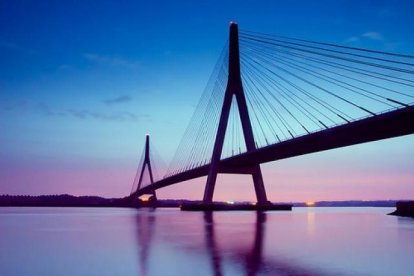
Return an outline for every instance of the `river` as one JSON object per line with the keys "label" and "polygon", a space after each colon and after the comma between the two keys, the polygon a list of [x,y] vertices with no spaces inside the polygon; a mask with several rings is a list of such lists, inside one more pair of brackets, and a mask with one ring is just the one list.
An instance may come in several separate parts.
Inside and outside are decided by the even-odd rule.
{"label": "river", "polygon": [[198,212],[184,212],[174,209],[81,208],[30,208],[0,208],[0,275],[184,275],[394,275],[414,275],[414,219],[386,216],[394,208],[295,208],[291,211],[280,211],[260,213],[242,211],[206,213]]}

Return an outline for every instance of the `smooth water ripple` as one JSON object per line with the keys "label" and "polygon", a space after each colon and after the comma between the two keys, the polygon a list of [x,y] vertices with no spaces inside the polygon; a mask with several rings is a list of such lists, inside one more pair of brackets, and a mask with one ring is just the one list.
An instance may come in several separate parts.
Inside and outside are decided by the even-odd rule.
{"label": "smooth water ripple", "polygon": [[296,208],[291,212],[218,212],[212,213],[184,212],[174,209],[80,208],[40,208],[0,208],[0,275],[211,275],[411,275],[414,270],[414,219],[386,216],[393,208]]}

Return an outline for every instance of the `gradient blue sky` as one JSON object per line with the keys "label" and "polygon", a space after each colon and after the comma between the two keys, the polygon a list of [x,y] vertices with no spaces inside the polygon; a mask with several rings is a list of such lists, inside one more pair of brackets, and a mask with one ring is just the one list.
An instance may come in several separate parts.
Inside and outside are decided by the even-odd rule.
{"label": "gradient blue sky", "polygon": [[[229,21],[236,20],[243,29],[410,54],[414,54],[414,38],[412,34],[414,4],[410,1],[104,1],[0,1],[0,194],[55,194],[96,195],[115,197],[129,194],[138,160],[144,147],[145,133],[151,133],[152,141],[167,163],[171,159],[217,59],[227,38]],[[386,199],[414,198],[414,136],[400,138],[340,149],[263,165],[266,186],[271,200]],[[219,177],[216,199],[253,199],[253,189],[249,178],[234,176]],[[167,188],[159,192],[160,197],[187,198],[201,199],[204,179]]]}

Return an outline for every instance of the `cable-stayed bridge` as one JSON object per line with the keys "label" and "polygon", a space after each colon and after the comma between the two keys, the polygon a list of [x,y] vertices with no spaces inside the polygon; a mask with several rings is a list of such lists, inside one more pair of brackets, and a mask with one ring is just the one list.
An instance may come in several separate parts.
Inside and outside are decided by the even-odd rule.
{"label": "cable-stayed bridge", "polygon": [[247,31],[238,31],[237,23],[231,23],[229,39],[218,61],[197,107],[166,173],[154,178],[152,170],[157,166],[153,160],[147,135],[146,148],[138,168],[130,197],[138,197],[145,194],[154,194],[157,189],[199,177],[208,176],[203,200],[206,204],[212,202],[217,173],[251,174],[258,203],[267,204],[267,199],[260,164],[301,155],[414,133],[414,56],[294,38]]}

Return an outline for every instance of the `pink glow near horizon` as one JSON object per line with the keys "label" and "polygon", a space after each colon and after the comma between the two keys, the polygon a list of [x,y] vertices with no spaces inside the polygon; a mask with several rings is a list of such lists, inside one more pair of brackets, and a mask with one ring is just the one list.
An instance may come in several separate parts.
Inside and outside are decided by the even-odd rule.
{"label": "pink glow near horizon", "polygon": [[[264,180],[269,200],[286,202],[293,201],[346,200],[353,199],[361,200],[394,199],[414,199],[414,171],[412,167],[414,156],[413,148],[407,147],[414,139],[413,135],[399,138],[350,147],[273,162],[262,165]],[[72,160],[68,162],[9,162],[0,173],[2,181],[0,194],[27,194],[31,195],[52,194],[93,195],[108,197],[121,197],[129,195],[136,169],[135,161],[121,163],[117,160],[107,159],[99,161]],[[241,175],[219,175],[216,186],[214,200],[243,200],[254,201],[255,197],[251,176]],[[202,199],[206,177],[193,180],[164,188],[157,191],[158,198],[189,199],[198,200]]]}
{"label": "pink glow near horizon", "polygon": [[8,183],[7,187],[3,186],[0,194],[27,195],[62,194],[71,194],[76,196],[85,195],[95,195],[107,197],[122,197],[130,194],[131,184],[133,180],[134,173],[131,169],[115,168],[110,169],[106,168],[92,168],[78,169],[56,168],[57,169],[52,168],[29,168],[19,169],[21,168],[11,169],[6,172],[0,172],[0,176],[4,183]]}
{"label": "pink glow near horizon", "polygon": [[[414,196],[413,173],[393,174],[377,172],[346,175],[347,171],[341,174],[332,173],[318,179],[312,175],[300,174],[293,176],[279,175],[267,167],[263,171],[267,191],[269,199],[273,201],[305,201],[358,199],[363,200],[388,199],[410,199]],[[48,194],[98,195],[108,197],[121,197],[129,194],[134,174],[130,169],[115,168],[117,169],[91,169],[79,170],[51,169],[35,170],[27,169],[18,173],[11,171],[1,173],[3,181],[10,183],[9,189],[3,189],[2,194],[29,194],[33,195]],[[255,196],[252,182],[250,176],[219,175],[214,200],[254,200]],[[193,199],[197,200],[202,199],[206,177],[201,178],[161,189],[157,193],[159,198]],[[15,185],[18,183],[25,183],[25,185]]]}
{"label": "pink glow near horizon", "polygon": [[[294,178],[282,178],[270,180],[266,176],[265,170],[265,184],[269,200],[285,202],[296,201],[347,200],[353,199],[358,200],[369,200],[408,199],[413,198],[414,192],[414,188],[412,183],[413,175],[402,175],[394,177],[387,175],[379,175],[371,178],[367,175],[362,179],[358,176],[352,176],[345,179],[339,177],[334,179],[323,178],[318,179],[299,176]],[[220,176],[216,185],[214,200],[223,201],[232,200],[251,201],[255,201],[255,196],[252,180],[248,177]],[[206,177],[169,187],[159,190],[157,194],[159,198],[165,198],[188,199],[200,200],[203,195]]]}

